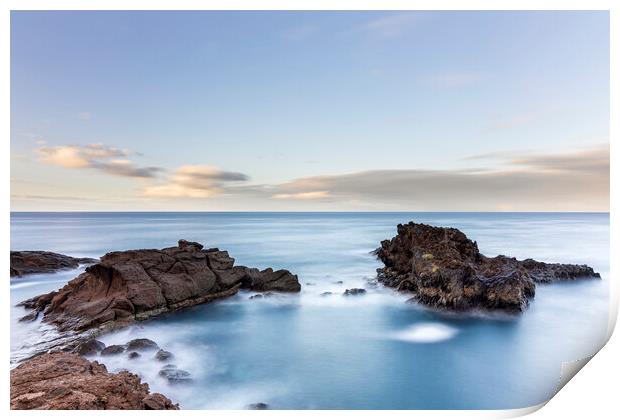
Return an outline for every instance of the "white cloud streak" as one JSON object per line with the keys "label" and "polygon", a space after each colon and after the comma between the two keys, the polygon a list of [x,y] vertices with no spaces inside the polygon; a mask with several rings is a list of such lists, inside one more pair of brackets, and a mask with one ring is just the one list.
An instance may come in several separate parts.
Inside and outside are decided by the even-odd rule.
{"label": "white cloud streak", "polygon": [[74,145],[41,147],[34,150],[39,154],[39,160],[44,163],[71,169],[96,169],[108,174],[125,177],[144,178],[153,178],[163,169],[156,167],[138,167],[131,161],[126,158],[132,153],[128,151],[106,146],[100,143],[83,146]]}

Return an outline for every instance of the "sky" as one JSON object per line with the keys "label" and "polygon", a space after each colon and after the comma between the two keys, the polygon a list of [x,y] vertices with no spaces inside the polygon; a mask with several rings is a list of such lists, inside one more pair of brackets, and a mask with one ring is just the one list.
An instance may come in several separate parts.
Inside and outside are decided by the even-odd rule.
{"label": "sky", "polygon": [[12,11],[11,20],[11,210],[17,211],[609,211],[609,14],[603,11],[409,12],[143,12],[44,12]]}

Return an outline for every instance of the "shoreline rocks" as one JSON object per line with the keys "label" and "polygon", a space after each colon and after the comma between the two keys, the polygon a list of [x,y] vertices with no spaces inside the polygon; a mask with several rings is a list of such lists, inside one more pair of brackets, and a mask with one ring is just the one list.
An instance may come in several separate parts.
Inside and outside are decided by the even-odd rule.
{"label": "shoreline rocks", "polygon": [[200,243],[180,240],[178,246],[161,249],[146,249],[111,252],[101,257],[100,262],[89,267],[81,274],[59,290],[29,299],[19,304],[32,311],[25,319],[36,319],[39,313],[43,312],[43,321],[54,325],[61,331],[103,331],[120,327],[165,313],[231,296],[241,288],[257,291],[299,292],[301,288],[297,276],[287,270],[257,269],[234,265],[234,260],[228,253],[217,248],[204,249]]}
{"label": "shoreline rocks", "polygon": [[592,268],[585,265],[546,263],[528,259],[522,261],[502,255],[495,257],[486,257],[479,252],[477,243],[468,239],[464,233],[454,228],[437,227],[411,222],[397,227],[397,235],[390,240],[384,240],[376,251],[377,257],[385,264],[384,268],[377,269],[378,281],[389,287],[413,294],[413,300],[432,307],[459,311],[477,309],[523,312],[535,294],[535,283],[544,284],[549,282],[601,277]]}
{"label": "shoreline rocks", "polygon": [[142,382],[137,375],[124,371],[115,374],[109,373],[104,365],[97,362],[91,362],[74,353],[59,352],[40,355],[26,361],[10,371],[10,405],[11,409],[143,409],[176,410],[180,407],[161,394],[157,393],[150,393],[148,384]]}
{"label": "shoreline rocks", "polygon": [[93,264],[99,261],[92,258],[78,258],[47,251],[10,251],[10,277],[20,277],[26,275],[32,274],[49,273],[57,271],[77,268],[83,264]]}

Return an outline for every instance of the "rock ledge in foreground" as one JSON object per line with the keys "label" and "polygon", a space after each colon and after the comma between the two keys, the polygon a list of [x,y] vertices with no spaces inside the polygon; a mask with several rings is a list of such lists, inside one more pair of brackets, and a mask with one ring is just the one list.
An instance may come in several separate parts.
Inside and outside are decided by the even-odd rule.
{"label": "rock ledge in foreground", "polygon": [[96,362],[91,362],[76,354],[60,352],[41,355],[24,362],[10,372],[10,405],[11,409],[127,409],[135,410],[146,409],[177,410],[179,404],[174,404],[160,393],[150,393],[148,384],[142,383],[137,375],[124,371],[116,374],[108,373],[105,366]]}
{"label": "rock ledge in foreground", "polygon": [[535,294],[535,283],[548,283],[556,281],[586,278],[601,278],[591,267],[584,265],[546,263],[528,259],[522,261],[502,255],[495,257],[486,257],[479,252],[476,242],[470,240],[458,229],[432,226],[411,222],[405,225],[399,224],[397,228],[397,235],[390,240],[384,240],[376,251],[378,257],[386,266],[377,270],[378,280],[387,286],[399,290],[413,293],[415,300],[429,306],[454,310],[487,309],[520,312],[527,308],[529,301]]}
{"label": "rock ledge in foreground", "polygon": [[241,288],[259,291],[299,292],[301,288],[298,278],[287,270],[257,269],[234,265],[234,259],[225,251],[216,248],[204,249],[199,243],[180,240],[178,246],[161,249],[147,249],[111,252],[103,256],[100,262],[89,267],[84,272],[57,291],[35,297],[19,304],[33,311],[26,319],[35,319],[40,312],[44,314],[43,321],[56,325],[60,331],[79,331],[111,329],[156,316],[160,314],[234,295]]}
{"label": "rock ledge in foreground", "polygon": [[18,277],[31,274],[46,273],[75,268],[82,264],[92,264],[97,262],[97,259],[87,258],[77,258],[52,252],[44,251],[10,251],[10,277]]}

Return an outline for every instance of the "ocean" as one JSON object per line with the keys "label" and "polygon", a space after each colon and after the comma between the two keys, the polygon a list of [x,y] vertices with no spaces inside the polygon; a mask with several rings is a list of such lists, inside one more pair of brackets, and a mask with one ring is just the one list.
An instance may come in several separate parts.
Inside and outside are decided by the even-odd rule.
{"label": "ocean", "polygon": [[[153,391],[163,393],[186,409],[240,409],[261,401],[276,409],[498,409],[521,408],[541,403],[553,396],[559,383],[562,363],[589,357],[603,345],[607,337],[609,302],[609,213],[143,213],[11,213],[11,250],[46,250],[82,257],[99,257],[109,251],[173,246],[182,238],[229,251],[238,264],[261,268],[285,268],[298,275],[303,290],[297,295],[277,295],[262,299],[249,299],[251,292],[242,292],[229,299],[168,314],[100,337],[105,344],[122,344],[133,338],[150,338],[175,355],[173,363],[192,374],[191,383],[171,385],[158,376],[159,363],[147,357],[129,360],[126,356],[99,359],[112,371],[127,369],[140,375]],[[489,257],[500,254],[549,262],[589,264],[603,278],[537,286],[535,299],[523,315],[449,314],[406,302],[409,297],[372,282],[381,263],[371,253],[382,240],[396,235],[396,224],[411,221],[458,228],[478,243],[481,252]],[[34,344],[54,334],[49,325],[16,322],[26,311],[14,305],[24,299],[59,288],[82,271],[78,269],[11,279],[11,365],[29,354]],[[342,296],[345,289],[356,287],[368,289],[364,296]]]}

